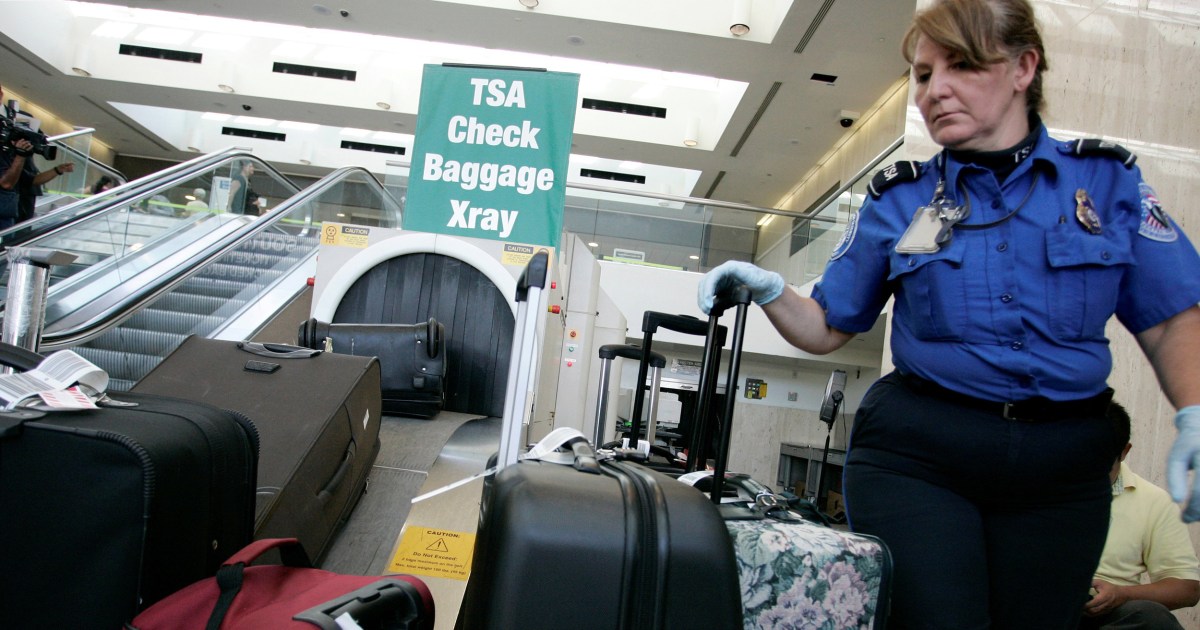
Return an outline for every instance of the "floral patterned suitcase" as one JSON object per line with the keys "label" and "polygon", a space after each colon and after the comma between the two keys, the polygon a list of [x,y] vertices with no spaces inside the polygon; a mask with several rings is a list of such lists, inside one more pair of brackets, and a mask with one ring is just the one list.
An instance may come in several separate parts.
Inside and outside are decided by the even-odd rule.
{"label": "floral patterned suitcase", "polygon": [[806,521],[782,521],[766,518],[759,520],[725,520],[726,526],[733,540],[742,594],[744,629],[802,628],[816,630],[876,629],[885,627],[892,559],[885,545],[874,537],[836,530]]}

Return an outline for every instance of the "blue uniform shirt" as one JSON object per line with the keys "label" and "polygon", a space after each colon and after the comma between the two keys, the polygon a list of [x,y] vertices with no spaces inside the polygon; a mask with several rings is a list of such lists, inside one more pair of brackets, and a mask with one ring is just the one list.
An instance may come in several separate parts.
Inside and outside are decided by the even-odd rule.
{"label": "blue uniform shirt", "polygon": [[[990,170],[958,162],[945,150],[923,165],[918,178],[887,188],[878,200],[868,200],[849,224],[812,295],[826,311],[828,324],[849,333],[869,330],[891,294],[895,296],[892,343],[893,360],[898,369],[981,399],[1007,401],[1042,396],[1056,400],[1078,399],[1103,391],[1112,363],[1104,326],[1113,313],[1130,332],[1139,333],[1200,302],[1200,258],[1182,231],[1162,211],[1139,169],[1109,155],[1072,153],[1075,144],[1053,140],[1042,126],[1033,149],[1001,186]],[[1013,217],[996,226],[977,230],[954,229],[951,241],[932,254],[901,254],[894,249],[919,207],[929,204],[944,170],[947,196],[961,204],[969,196],[970,215],[962,224],[977,225],[1003,219],[1028,197]],[[1079,190],[1085,191],[1099,220],[1099,234],[1093,234],[1076,215]]]}

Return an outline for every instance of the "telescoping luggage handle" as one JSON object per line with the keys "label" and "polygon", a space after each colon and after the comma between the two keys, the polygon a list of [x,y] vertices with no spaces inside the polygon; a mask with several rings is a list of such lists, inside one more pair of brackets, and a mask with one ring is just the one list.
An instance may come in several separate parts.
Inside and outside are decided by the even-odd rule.
{"label": "telescoping luggage handle", "polygon": [[[700,398],[693,433],[694,437],[706,435],[712,396],[716,388],[716,377],[722,343],[718,339],[718,318],[731,307],[736,308],[729,363],[727,371],[723,418],[714,468],[711,496],[712,503],[720,505],[732,430],[733,409],[736,399],[734,393],[738,379],[747,312],[751,299],[751,291],[744,285],[739,284],[717,291],[710,313],[700,385]],[[693,439],[693,444],[700,447],[689,453],[687,472],[693,472],[704,463],[705,447],[698,439]]]}
{"label": "telescoping luggage handle", "polygon": [[[705,321],[690,315],[675,315],[652,311],[645,311],[643,318],[642,330],[644,334],[642,349],[652,357],[652,338],[659,328],[690,335],[706,335],[708,326]],[[636,444],[641,432],[641,421],[644,403],[645,383],[648,372],[648,365],[644,360],[640,365],[634,393],[633,409],[631,413],[629,434],[632,443]],[[718,346],[724,346],[726,328],[718,325],[717,336]],[[647,442],[653,445],[653,436],[647,435]]]}
{"label": "telescoping luggage handle", "polygon": [[597,412],[593,435],[593,444],[600,445],[604,443],[604,430],[608,415],[608,392],[610,384],[612,362],[616,357],[643,361],[643,357],[648,356],[648,361],[652,374],[651,379],[652,383],[650,408],[649,412],[650,420],[647,430],[647,442],[653,445],[657,413],[657,405],[662,368],[666,365],[664,356],[658,353],[652,352],[646,355],[640,346],[629,344],[609,344],[600,346],[601,372],[599,382]]}
{"label": "telescoping luggage handle", "polygon": [[522,424],[527,402],[529,385],[534,372],[536,327],[541,294],[546,284],[549,254],[543,250],[533,256],[518,279],[515,298],[518,304],[515,321],[502,426],[502,432],[497,461],[497,470],[517,462],[521,446],[520,439]]}

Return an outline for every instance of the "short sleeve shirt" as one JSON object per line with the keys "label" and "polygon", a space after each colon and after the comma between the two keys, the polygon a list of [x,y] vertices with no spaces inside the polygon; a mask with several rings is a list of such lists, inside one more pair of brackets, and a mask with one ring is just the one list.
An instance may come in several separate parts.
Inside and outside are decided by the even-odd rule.
{"label": "short sleeve shirt", "polygon": [[1168,578],[1200,580],[1200,564],[1193,548],[1188,530],[1181,518],[1179,507],[1172,501],[1165,490],[1147,482],[1122,462],[1113,500],[1110,525],[1104,551],[1095,576],[1112,584],[1127,586],[1141,584],[1141,575],[1146,574],[1152,582]]}
{"label": "short sleeve shirt", "polygon": [[[1114,313],[1130,332],[1139,333],[1200,302],[1200,258],[1186,236],[1166,214],[1138,168],[1104,153],[1076,154],[1075,143],[1051,139],[1043,125],[1030,155],[1001,183],[989,169],[958,161],[945,150],[920,166],[918,177],[884,190],[879,199],[869,199],[849,224],[812,295],[826,311],[828,325],[849,332],[864,332],[871,327],[890,296],[896,297],[891,342],[896,368],[966,394],[989,400],[1019,400],[1039,396],[1061,401],[1086,397],[1103,391],[1112,363],[1104,327]],[[919,208],[931,202],[939,179],[946,181],[946,195],[962,206],[969,204],[970,215],[953,231],[950,240],[933,253],[909,254],[896,252],[896,244]],[[1081,202],[1092,213],[1079,212]]]}

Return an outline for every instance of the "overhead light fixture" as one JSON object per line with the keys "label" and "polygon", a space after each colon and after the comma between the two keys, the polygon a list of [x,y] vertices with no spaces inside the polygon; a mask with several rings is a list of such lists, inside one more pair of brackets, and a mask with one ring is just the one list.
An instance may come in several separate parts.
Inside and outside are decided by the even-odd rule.
{"label": "overhead light fixture", "polygon": [[391,110],[394,97],[390,84],[377,86],[376,102],[376,106],[381,109],[386,111]]}
{"label": "overhead light fixture", "polygon": [[539,0],[519,0],[519,3],[526,8],[531,9],[536,8],[539,4]]}
{"label": "overhead light fixture", "polygon": [[199,128],[193,128],[190,135],[187,150],[192,152],[201,153],[201,133]]}
{"label": "overhead light fixture", "polygon": [[300,148],[300,152],[298,160],[301,165],[311,165],[312,161],[313,153],[311,144],[306,142],[301,144]]}
{"label": "overhead light fixture", "polygon": [[729,29],[731,34],[738,37],[747,35],[750,31],[751,0],[734,0],[733,5],[733,11],[731,23]]}
{"label": "overhead light fixture", "polygon": [[698,145],[699,133],[699,117],[693,117],[688,120],[684,136],[683,143],[685,146],[694,147]]}
{"label": "overhead light fixture", "polygon": [[586,244],[589,247],[595,248],[593,247],[598,247],[599,244],[596,242],[590,242]]}
{"label": "overhead light fixture", "polygon": [[692,260],[698,260],[701,258],[697,255],[689,255],[689,259]]}
{"label": "overhead light fixture", "polygon": [[234,93],[237,80],[237,74],[235,66],[231,63],[225,64],[219,77],[218,88],[222,91],[228,93]]}
{"label": "overhead light fixture", "polygon": [[91,77],[91,72],[87,69],[90,64],[90,59],[89,50],[85,46],[81,45],[76,51],[71,69],[76,75],[84,77]]}

